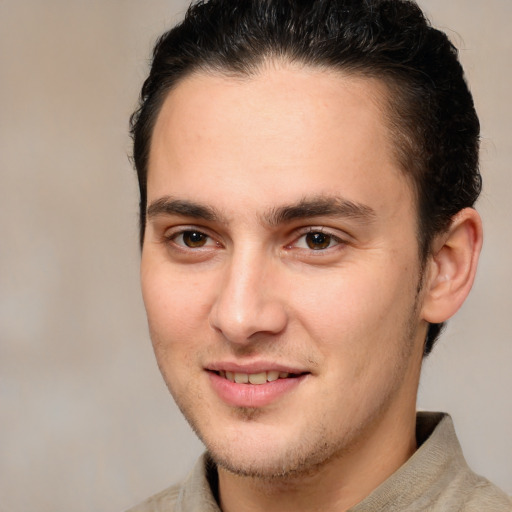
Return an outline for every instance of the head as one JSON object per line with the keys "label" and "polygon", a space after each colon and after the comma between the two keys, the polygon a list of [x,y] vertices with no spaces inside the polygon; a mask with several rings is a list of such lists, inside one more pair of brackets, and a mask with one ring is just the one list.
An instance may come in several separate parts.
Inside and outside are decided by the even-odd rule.
{"label": "head", "polygon": [[270,477],[303,473],[331,461],[377,450],[388,465],[409,453],[414,439],[416,392],[427,333],[454,313],[471,288],[481,237],[478,215],[470,207],[478,190],[477,153],[478,124],[454,49],[442,35],[429,27],[415,4],[399,1],[294,2],[287,0],[226,2],[214,0],[192,6],[184,22],[158,42],[150,75],[143,88],[141,109],[133,116],[134,152],[141,190],[142,289],[157,361],[174,398],[222,468],[245,475]]}
{"label": "head", "polygon": [[[138,176],[140,195],[140,244],[144,243],[147,201],[148,161],[154,125],[166,96],[184,78],[196,72],[213,72],[230,76],[251,77],[267,62],[276,59],[323,69],[337,70],[349,75],[378,79],[387,87],[387,114],[394,142],[394,149],[404,175],[410,182],[416,195],[418,249],[422,262],[429,255],[433,238],[447,228],[455,214],[464,208],[473,206],[480,192],[481,180],[478,168],[479,123],[455,48],[444,33],[431,27],[416,4],[407,0],[328,0],[299,2],[290,0],[241,1],[235,4],[226,0],[208,2],[198,2],[190,7],[183,22],[162,36],[155,47],[151,71],[141,91],[140,108],[132,115],[131,128],[134,144],[133,156]],[[444,324],[431,324],[425,341],[425,355],[430,352]]]}

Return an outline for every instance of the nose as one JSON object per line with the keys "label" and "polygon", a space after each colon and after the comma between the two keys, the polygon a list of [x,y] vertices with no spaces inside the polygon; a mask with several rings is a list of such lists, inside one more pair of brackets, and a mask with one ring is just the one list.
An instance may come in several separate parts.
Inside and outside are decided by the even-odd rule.
{"label": "nose", "polygon": [[217,294],[211,309],[209,321],[212,328],[221,333],[232,344],[245,344],[263,335],[270,336],[280,334],[285,328],[288,320],[285,305],[279,285],[277,264],[262,257],[258,257],[252,254],[234,255],[220,277]]}

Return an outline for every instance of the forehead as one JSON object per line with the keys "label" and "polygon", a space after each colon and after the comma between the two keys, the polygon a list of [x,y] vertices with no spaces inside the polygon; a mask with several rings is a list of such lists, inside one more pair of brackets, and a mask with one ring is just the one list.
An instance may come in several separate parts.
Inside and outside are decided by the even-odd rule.
{"label": "forehead", "polygon": [[[315,68],[270,64],[251,77],[236,77],[204,72],[194,74],[184,79],[168,94],[155,123],[148,167],[148,201],[162,195],[192,195],[186,199],[215,199],[214,189],[220,197],[227,189],[238,196],[257,197],[263,207],[308,195],[319,195],[331,193],[365,196],[364,189],[379,203],[379,191],[390,189],[395,196],[410,194],[409,186],[394,156],[392,132],[386,117],[387,89],[379,80],[345,75]],[[365,197],[348,197],[356,201]]]}

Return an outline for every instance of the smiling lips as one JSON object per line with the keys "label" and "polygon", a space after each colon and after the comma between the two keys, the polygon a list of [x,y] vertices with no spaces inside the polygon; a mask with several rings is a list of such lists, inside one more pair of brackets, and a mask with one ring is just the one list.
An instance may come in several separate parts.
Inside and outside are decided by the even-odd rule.
{"label": "smiling lips", "polygon": [[303,382],[309,376],[309,372],[295,373],[278,370],[258,371],[251,373],[233,371],[225,370],[209,370],[208,373],[212,387],[221,400],[231,406],[240,407],[260,408],[269,405],[287,395]]}
{"label": "smiling lips", "polygon": [[236,383],[261,385],[265,383],[296,376],[296,374],[274,370],[270,371],[265,371],[257,373],[246,373],[226,371],[221,371],[217,372],[219,376],[226,378],[228,381]]}

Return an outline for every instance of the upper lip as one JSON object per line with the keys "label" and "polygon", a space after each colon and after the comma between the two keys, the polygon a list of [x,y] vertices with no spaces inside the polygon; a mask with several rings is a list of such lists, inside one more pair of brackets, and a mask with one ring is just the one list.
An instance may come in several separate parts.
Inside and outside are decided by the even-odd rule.
{"label": "upper lip", "polygon": [[300,366],[296,366],[287,364],[273,362],[259,361],[244,364],[228,361],[223,362],[214,362],[205,366],[205,369],[211,371],[226,371],[236,373],[254,374],[271,371],[285,372],[291,374],[298,374],[309,373],[309,371]]}

